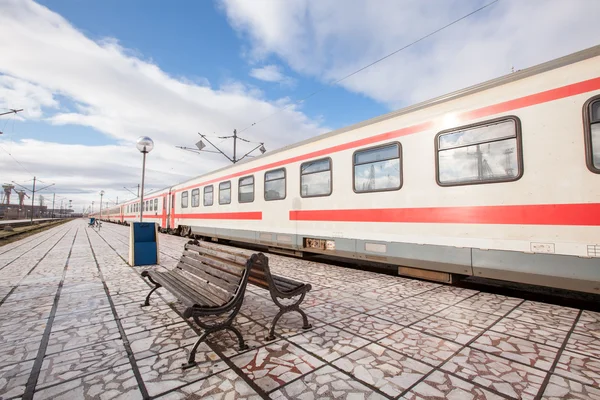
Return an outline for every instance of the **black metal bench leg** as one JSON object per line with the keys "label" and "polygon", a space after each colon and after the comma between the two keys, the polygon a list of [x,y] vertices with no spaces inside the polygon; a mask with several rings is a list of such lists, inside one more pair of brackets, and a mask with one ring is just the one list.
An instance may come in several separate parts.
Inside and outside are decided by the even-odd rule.
{"label": "black metal bench leg", "polygon": [[265,339],[265,340],[270,341],[275,339],[275,337],[274,333],[276,325],[281,316],[287,312],[288,311],[284,309],[280,309],[280,310],[273,320],[271,326],[269,330],[269,334]]}
{"label": "black metal bench leg", "polygon": [[302,329],[306,330],[312,328],[312,326],[308,321],[307,315],[306,315],[304,311],[302,311],[299,307],[294,309],[294,310],[301,314],[301,315],[303,319],[303,325]]}
{"label": "black metal bench leg", "polygon": [[205,340],[212,331],[207,330],[203,333],[195,344],[192,350],[188,359],[188,363],[184,364],[182,364],[182,369],[188,369],[197,365],[195,358],[197,350],[200,344],[205,341]]}
{"label": "black metal bench leg", "polygon": [[149,300],[152,293],[162,286],[158,283],[154,281],[148,273],[148,271],[143,271],[141,275],[142,277],[146,277],[151,283],[155,285],[155,286],[149,293],[146,298],[144,304],[140,306],[142,307],[148,306],[150,305]]}
{"label": "black metal bench leg", "polygon": [[143,305],[141,306],[143,307],[148,306],[150,305],[149,301],[150,297],[154,291],[155,291],[162,286],[158,285],[151,290],[147,296]]}
{"label": "black metal bench leg", "polygon": [[226,326],[225,329],[227,329],[231,331],[237,336],[239,344],[239,350],[242,351],[246,350],[249,348],[248,347],[245,343],[243,337],[241,333],[238,329],[230,325],[231,326]]}

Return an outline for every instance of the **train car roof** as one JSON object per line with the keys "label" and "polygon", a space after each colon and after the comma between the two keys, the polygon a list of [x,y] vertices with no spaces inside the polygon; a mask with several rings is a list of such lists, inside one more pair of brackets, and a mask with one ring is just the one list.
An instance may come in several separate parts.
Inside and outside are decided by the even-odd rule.
{"label": "train car roof", "polygon": [[509,83],[581,61],[600,55],[600,44],[556,59],[555,59],[521,70],[462,89],[443,95],[394,111],[351,125],[341,128],[298,142],[288,145],[256,157],[238,162],[234,165],[229,165],[207,173],[199,175],[184,181],[150,193],[148,195],[157,193],[171,187],[181,185],[202,177],[232,168],[236,166],[256,161],[263,158],[321,140],[335,136],[356,129],[420,110],[429,107],[443,103]]}

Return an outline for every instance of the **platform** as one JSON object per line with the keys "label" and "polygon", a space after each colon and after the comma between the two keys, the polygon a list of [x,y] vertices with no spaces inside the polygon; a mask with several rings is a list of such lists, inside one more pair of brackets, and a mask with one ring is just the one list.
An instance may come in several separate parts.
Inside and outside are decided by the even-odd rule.
{"label": "platform", "polygon": [[[249,286],[237,323],[251,349],[240,353],[235,340],[226,332],[219,332],[199,348],[196,367],[185,371],[180,368],[198,335],[180,315],[181,306],[162,289],[147,308],[139,307],[151,287],[139,276],[143,268],[127,265],[129,228],[105,222],[99,230],[87,226],[87,220],[75,220],[0,248],[0,397],[32,399],[131,399],[142,398],[183,399],[187,398],[272,399],[500,399],[504,398],[545,399],[600,399],[600,314],[410,279],[379,274],[268,254],[274,272],[314,285],[303,306],[314,328],[303,332],[296,316],[287,314],[277,327],[278,339],[265,343],[266,326],[278,310],[266,291]],[[176,264],[187,238],[160,235],[161,267],[171,268]]]}

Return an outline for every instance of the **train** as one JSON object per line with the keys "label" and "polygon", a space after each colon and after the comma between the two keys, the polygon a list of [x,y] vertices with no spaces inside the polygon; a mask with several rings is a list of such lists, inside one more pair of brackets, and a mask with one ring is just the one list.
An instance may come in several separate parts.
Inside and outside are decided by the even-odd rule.
{"label": "train", "polygon": [[262,246],[270,251],[299,256],[319,254],[354,262],[374,262],[394,269],[398,274],[447,282],[467,275],[600,294],[600,45],[590,48],[291,145],[147,194],[142,205],[138,198],[104,210],[102,219],[123,224],[139,220],[140,207],[144,206],[143,220],[158,223],[162,232]]}

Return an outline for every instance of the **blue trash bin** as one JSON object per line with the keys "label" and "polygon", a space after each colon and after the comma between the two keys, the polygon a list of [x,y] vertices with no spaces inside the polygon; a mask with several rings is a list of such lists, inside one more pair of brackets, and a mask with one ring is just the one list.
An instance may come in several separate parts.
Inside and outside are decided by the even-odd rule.
{"label": "blue trash bin", "polygon": [[135,222],[131,224],[130,233],[130,265],[134,266],[158,264],[159,260],[158,251],[158,231],[156,223]]}

